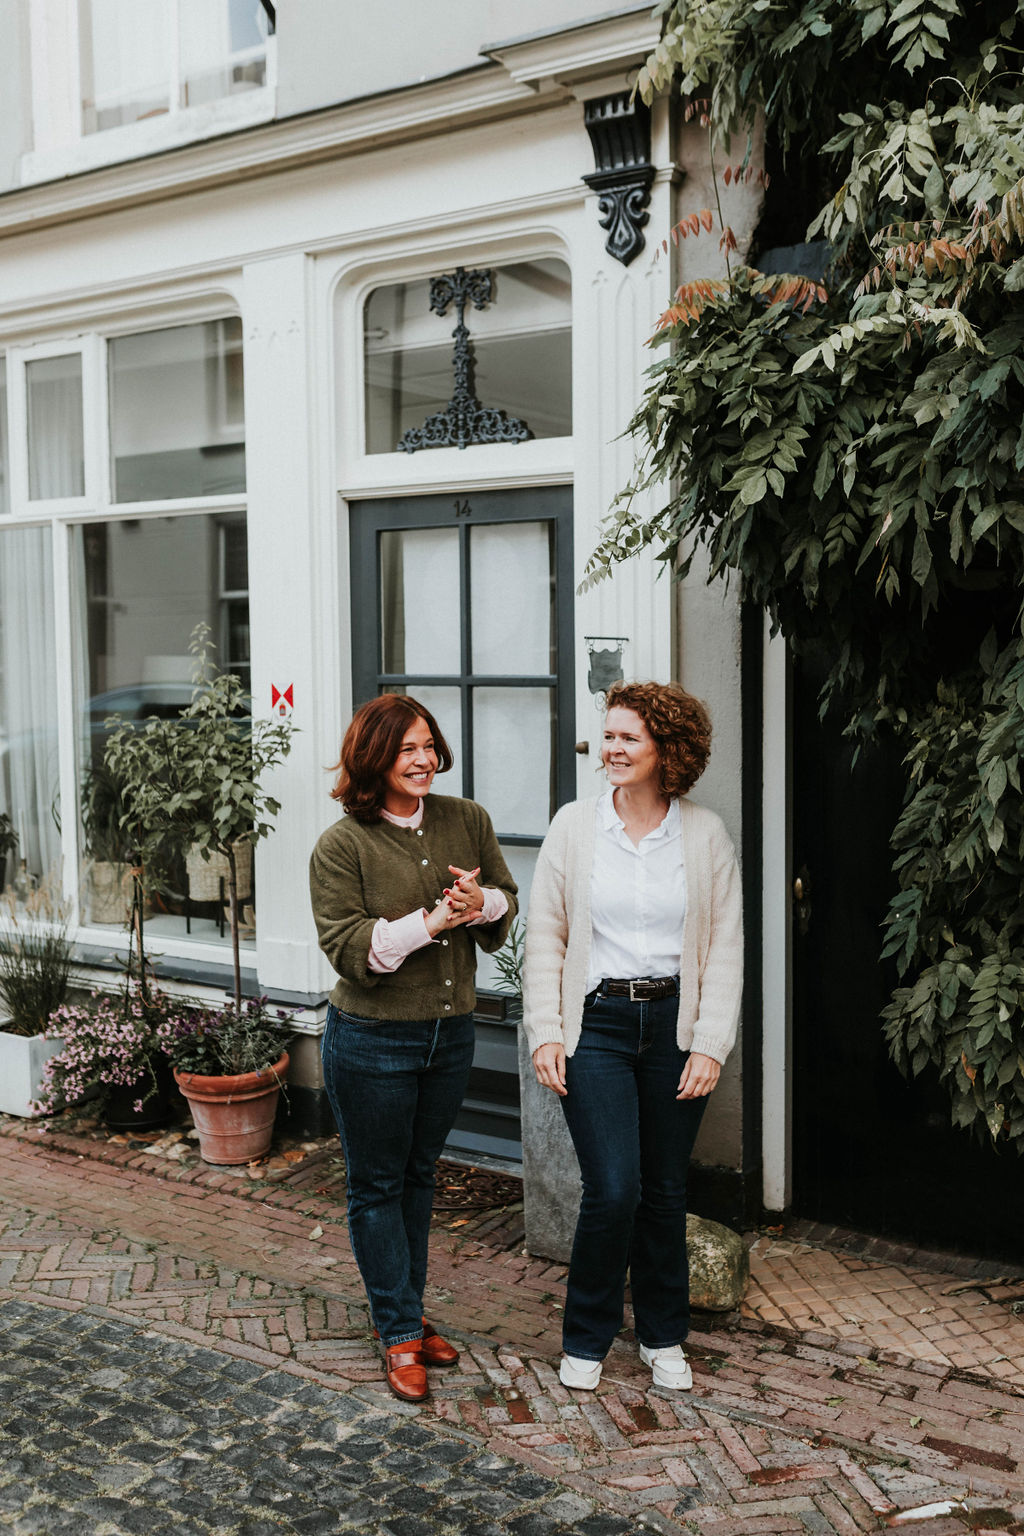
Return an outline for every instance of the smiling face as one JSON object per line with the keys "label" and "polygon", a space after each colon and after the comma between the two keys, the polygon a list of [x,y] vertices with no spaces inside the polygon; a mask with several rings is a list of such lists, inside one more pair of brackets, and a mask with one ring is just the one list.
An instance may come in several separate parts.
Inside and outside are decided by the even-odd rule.
{"label": "smiling face", "polygon": [[397,756],[385,776],[384,808],[392,814],[405,817],[413,815],[417,805],[429,792],[434,776],[438,769],[438,758],[430,725],[423,718],[417,717],[405,731]]}
{"label": "smiling face", "polygon": [[642,718],[635,711],[622,707],[614,707],[607,712],[602,743],[602,759],[609,782],[613,788],[636,788],[651,781],[657,786],[660,776],[660,761],[657,746]]}

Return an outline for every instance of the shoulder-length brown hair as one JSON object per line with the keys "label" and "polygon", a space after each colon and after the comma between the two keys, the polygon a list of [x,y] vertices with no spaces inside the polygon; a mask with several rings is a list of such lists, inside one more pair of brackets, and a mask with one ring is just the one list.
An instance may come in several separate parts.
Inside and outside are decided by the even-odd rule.
{"label": "shoulder-length brown hair", "polygon": [[655,742],[660,764],[660,789],[663,794],[673,797],[687,793],[703,773],[710,755],[712,727],[705,705],[676,683],[662,684],[654,682],[614,682],[606,693],[606,710],[618,707],[632,710],[641,718]]}
{"label": "shoulder-length brown hair", "polygon": [[345,734],[339,761],[331,769],[339,775],[330,792],[356,820],[368,823],[379,821],[386,791],[386,775],[397,759],[404,736],[417,718],[423,719],[430,728],[438,761],[438,772],[447,772],[453,766],[453,755],[432,714],[416,700],[407,696],[387,693],[370,700],[357,710]]}

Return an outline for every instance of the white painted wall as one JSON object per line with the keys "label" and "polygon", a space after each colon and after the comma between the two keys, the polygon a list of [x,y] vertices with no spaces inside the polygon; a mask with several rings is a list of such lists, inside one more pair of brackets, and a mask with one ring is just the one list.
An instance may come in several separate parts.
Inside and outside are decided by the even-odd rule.
{"label": "white painted wall", "polygon": [[278,8],[278,116],[285,116],[412,85],[483,65],[482,48],[599,17],[635,10],[650,13],[650,5],[610,5],[599,0],[518,0],[514,7],[505,0],[391,0],[387,6],[368,6],[361,0],[285,0]]}

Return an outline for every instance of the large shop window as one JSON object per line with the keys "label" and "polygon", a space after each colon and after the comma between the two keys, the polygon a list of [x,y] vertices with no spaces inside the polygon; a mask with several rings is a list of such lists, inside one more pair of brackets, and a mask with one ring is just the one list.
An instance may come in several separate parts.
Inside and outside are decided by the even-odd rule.
{"label": "large shop window", "polygon": [[[217,664],[250,684],[248,565],[245,501],[245,446],[241,324],[235,317],[111,338],[104,349],[94,337],[0,356],[0,657],[0,829],[9,848],[0,871],[0,889],[51,879],[76,895],[83,923],[125,929],[128,857],[116,815],[116,789],[105,770],[104,749],[114,719],[141,729],[150,716],[175,717],[193,694],[193,663],[188,642],[199,622],[210,626]],[[170,856],[153,900],[152,929],[172,954],[175,940],[230,944],[217,868],[181,849]],[[243,940],[255,937],[255,896],[252,872],[242,869]]]}
{"label": "large shop window", "polygon": [[16,839],[3,861],[3,886],[12,886],[22,866],[36,880],[48,878],[60,885],[61,817],[57,728],[57,677],[55,659],[53,591],[51,567],[52,535],[48,525],[0,530],[0,811],[5,819],[3,830]]}
{"label": "large shop window", "polygon": [[[74,529],[73,558],[77,634],[81,659],[78,680],[82,787],[95,794],[111,717],[142,728],[150,717],[174,718],[192,696],[192,660],[187,647],[196,624],[208,623],[218,644],[218,658],[247,681],[249,668],[245,523],[240,515],[190,515],[89,523]],[[166,888],[155,897],[151,932],[220,941],[227,939],[216,873],[207,862],[188,860],[183,849],[165,871]],[[93,865],[111,863],[109,848],[87,845],[84,895],[92,922],[119,922],[120,912],[108,909],[108,875],[93,879]],[[245,872],[244,900],[247,926],[253,925],[251,873]]]}
{"label": "large shop window", "polygon": [[508,419],[522,423],[529,438],[567,437],[572,433],[571,358],[571,287],[568,266],[556,259],[543,259],[462,273],[482,280],[469,286],[462,313],[468,339],[454,335],[459,320],[456,283],[449,293],[430,278],[376,288],[365,305],[365,379],[366,451],[371,454],[396,452],[403,438],[458,397],[461,375],[482,407],[504,412]]}
{"label": "large shop window", "polygon": [[91,134],[219,100],[264,86],[267,74],[267,40],[273,29],[267,7],[258,0],[79,0],[79,55],[82,134]]}
{"label": "large shop window", "polygon": [[113,498],[117,503],[201,497],[245,491],[245,467],[241,321],[235,317],[204,323],[131,335],[111,340],[109,353],[111,442]]}

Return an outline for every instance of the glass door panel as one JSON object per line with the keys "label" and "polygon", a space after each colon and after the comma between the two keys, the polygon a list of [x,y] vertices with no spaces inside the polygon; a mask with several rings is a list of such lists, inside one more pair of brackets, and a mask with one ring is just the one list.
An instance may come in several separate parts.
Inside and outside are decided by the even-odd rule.
{"label": "glass door panel", "polygon": [[474,798],[486,807],[498,834],[532,835],[542,839],[553,813],[554,694],[551,688],[482,687],[473,690]]}
{"label": "glass door panel", "polygon": [[458,617],[460,609],[459,535],[456,529],[420,528],[381,533],[379,556],[379,578],[383,672],[393,674],[446,675],[461,672],[461,648]]}
{"label": "glass door panel", "polygon": [[554,668],[554,537],[551,523],[537,522],[475,526],[469,530],[471,601],[471,660],[474,674],[495,676],[551,673]]}

